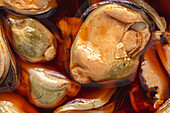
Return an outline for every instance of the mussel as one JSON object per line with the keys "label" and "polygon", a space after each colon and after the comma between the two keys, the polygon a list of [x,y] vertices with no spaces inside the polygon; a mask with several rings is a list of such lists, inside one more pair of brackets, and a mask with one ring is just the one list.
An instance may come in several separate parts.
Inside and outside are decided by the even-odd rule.
{"label": "mussel", "polygon": [[11,35],[9,39],[11,44],[16,52],[24,59],[31,62],[46,62],[51,60],[55,57],[56,53],[56,40],[53,34],[42,24],[38,21],[32,18],[23,17],[19,17],[12,15],[8,15],[7,17],[9,21],[10,26],[12,35]]}
{"label": "mussel", "polygon": [[[76,81],[83,84],[88,83],[91,81],[99,82],[103,81],[114,80],[116,81],[125,79],[134,75],[139,65],[139,57],[144,49],[145,49],[150,39],[153,22],[154,19],[161,33],[165,31],[166,26],[165,20],[158,16],[155,10],[150,7],[149,5],[142,1],[143,5],[135,0],[133,2],[129,2],[125,1],[101,3],[98,7],[94,6],[96,9],[90,12],[89,16],[83,17],[86,19],[81,26],[77,35],[73,43],[71,48],[70,59],[70,70],[71,74]],[[145,8],[149,8],[146,12]],[[84,15],[87,14],[87,10]],[[153,17],[153,20],[150,18]]]}
{"label": "mussel", "polygon": [[0,93],[0,113],[27,113],[25,112],[30,113],[38,113],[38,111],[31,105],[21,96],[15,93]]}
{"label": "mussel", "polygon": [[23,63],[19,62],[19,64],[21,67],[21,77],[19,86],[17,88],[18,92],[28,97],[30,102],[34,104],[34,105],[38,107],[49,108],[53,108],[61,104],[66,101],[67,97],[72,97],[76,96],[80,89],[80,85],[70,80],[63,74],[55,70],[51,69],[46,66],[45,67],[39,64],[34,64],[34,65],[27,63]]}
{"label": "mussel", "polygon": [[170,98],[155,112],[156,113],[169,113],[170,111]]}
{"label": "mussel", "polygon": [[144,61],[142,63],[141,67],[142,71],[141,78],[141,82],[144,89],[147,93],[147,97],[154,103],[153,106],[156,110],[161,104],[163,104],[165,100],[169,98],[170,91],[169,90],[169,81],[168,75],[161,66],[161,64],[159,60],[158,55],[156,53],[156,48],[157,47],[153,46],[147,50],[144,55]]}
{"label": "mussel", "polygon": [[[75,97],[77,98],[73,100],[69,102],[68,102],[64,105],[60,107],[55,110],[55,113],[62,113],[69,112],[67,113],[75,112],[75,113],[79,111],[87,113],[90,112],[96,112],[101,110],[97,108],[99,108],[102,107],[109,102],[110,99],[115,92],[116,90],[116,88],[88,88],[88,91],[87,89],[81,90],[83,91],[79,93],[78,97]],[[109,110],[108,108],[108,111],[111,110],[110,112],[112,112],[114,109],[115,105],[112,102],[112,106]],[[101,111],[102,113],[102,108]],[[105,111],[104,109],[103,112]]]}
{"label": "mussel", "polygon": [[159,59],[160,58],[162,63],[169,74],[170,77],[170,33],[167,32],[163,35],[165,36],[161,36],[165,38],[165,42],[158,44],[157,45],[157,50],[159,55]]}
{"label": "mussel", "polygon": [[[165,52],[163,52],[165,56],[166,62],[164,61],[163,63],[165,67],[169,74],[170,76],[170,43],[168,44],[163,45],[163,51]],[[162,61],[163,61],[163,60],[162,59]]]}
{"label": "mussel", "polygon": [[68,111],[59,111],[55,110],[54,113],[112,113],[114,110],[114,103],[110,103],[112,104],[109,104],[105,106],[99,108],[87,110],[82,110]]}
{"label": "mussel", "polygon": [[8,40],[6,36],[7,36],[4,30],[4,26],[3,19],[1,16],[0,21],[0,92],[5,91],[10,91],[14,90],[17,85],[18,81],[18,71],[16,62],[12,52],[9,45]]}
{"label": "mussel", "polygon": [[35,15],[44,13],[56,7],[57,5],[56,0],[1,0],[0,3],[0,7],[2,7],[13,11],[20,14]]}

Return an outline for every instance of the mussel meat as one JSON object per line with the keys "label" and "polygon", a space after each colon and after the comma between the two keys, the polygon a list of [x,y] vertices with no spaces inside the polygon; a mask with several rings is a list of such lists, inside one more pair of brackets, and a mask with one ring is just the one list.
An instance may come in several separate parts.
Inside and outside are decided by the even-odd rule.
{"label": "mussel meat", "polygon": [[18,85],[17,90],[22,94],[28,97],[30,102],[37,106],[38,107],[49,108],[53,108],[61,104],[65,101],[66,101],[67,97],[72,97],[76,96],[80,89],[80,85],[70,80],[65,76],[61,73],[48,68],[47,66],[45,67],[41,66],[43,65],[35,64],[32,67],[32,65],[28,63],[20,63],[19,61],[19,65],[21,66],[21,78],[19,86]]}
{"label": "mussel meat", "polygon": [[167,32],[164,36],[165,36],[166,40],[165,44],[160,44],[162,43],[158,44],[157,45],[157,50],[159,55],[159,59],[160,58],[162,63],[169,74],[170,77],[170,40],[169,42],[170,38],[170,33]]}
{"label": "mussel meat", "polygon": [[0,23],[0,92],[5,91],[10,91],[14,90],[18,82],[18,72],[16,63],[12,52],[11,52],[9,44],[5,34],[3,26],[4,26],[3,23],[3,18],[1,18]]}
{"label": "mussel meat", "polygon": [[17,13],[31,15],[35,15],[44,13],[57,6],[56,0],[1,0],[0,3],[0,7],[2,7],[13,11]]}
{"label": "mussel meat", "polygon": [[[79,111],[84,112],[86,111],[87,113],[91,111],[92,113],[93,109],[95,109],[99,108],[108,103],[113,94],[115,93],[116,89],[116,88],[88,88],[87,93],[85,90],[79,93],[78,97],[75,99],[56,109],[55,112],[56,113],[73,112]],[[112,112],[114,109],[114,105],[112,105]],[[94,111],[95,113],[95,110]]]}
{"label": "mussel meat", "polygon": [[33,62],[46,62],[51,60],[55,57],[56,53],[56,41],[54,35],[43,25],[38,21],[32,18],[25,18],[19,17],[12,15],[8,15],[8,19],[10,24],[12,35],[10,38],[10,42],[13,47],[17,53],[28,61]]}
{"label": "mussel meat", "polygon": [[170,98],[155,112],[156,113],[169,113],[170,111]]}
{"label": "mussel meat", "polygon": [[56,113],[112,113],[114,110],[114,103],[109,103],[111,104],[108,104],[105,106],[99,108],[87,110],[82,110],[68,111],[57,111],[57,110],[53,112]]}
{"label": "mussel meat", "polygon": [[143,10],[139,11],[137,9],[123,5],[120,3],[109,3],[102,5],[92,11],[87,17],[80,28],[75,40],[72,45],[71,50],[70,67],[70,71],[75,80],[81,83],[87,83],[91,81],[95,81],[97,82],[101,81],[114,80],[118,80],[126,78],[135,73],[138,67],[139,63],[139,56],[146,46],[150,39],[151,33],[151,23],[146,14]]}
{"label": "mussel meat", "polygon": [[141,82],[143,86],[144,90],[146,90],[148,92],[147,96],[154,102],[154,106],[152,106],[156,109],[162,104],[163,104],[165,100],[169,98],[169,93],[170,95],[169,89],[169,85],[168,76],[164,70],[161,66],[161,62],[160,64],[157,54],[156,56],[156,50],[154,49],[154,45],[153,47],[149,48],[144,55],[144,61],[142,63],[141,67],[142,71],[141,78]]}
{"label": "mussel meat", "polygon": [[15,93],[0,93],[0,113],[38,113],[38,111],[31,105],[21,96]]}

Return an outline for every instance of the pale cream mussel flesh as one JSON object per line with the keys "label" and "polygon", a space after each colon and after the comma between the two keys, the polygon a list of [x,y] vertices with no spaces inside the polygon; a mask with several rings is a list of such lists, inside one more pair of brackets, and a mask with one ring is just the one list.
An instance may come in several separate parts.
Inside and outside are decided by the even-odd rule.
{"label": "pale cream mussel flesh", "polygon": [[57,7],[57,3],[56,0],[0,0],[0,7],[2,7],[10,10],[20,14],[31,15],[36,15],[45,13],[54,8]]}
{"label": "pale cream mussel flesh", "polygon": [[12,46],[19,56],[25,60],[32,62],[46,62],[51,60],[55,57],[56,53],[56,40],[54,34],[46,28],[43,24],[36,20],[32,18],[26,17],[17,16],[11,15],[7,15],[7,19],[8,18],[12,34],[10,38],[9,39]]}
{"label": "pale cream mussel flesh", "polygon": [[63,75],[57,72],[44,69],[38,68],[28,69],[30,83],[31,87],[30,97],[29,97],[33,104],[39,107],[49,108],[53,108],[63,103],[67,98],[67,96],[74,97],[79,91],[80,90],[80,86],[77,84],[73,82],[68,79]]}
{"label": "pale cream mussel flesh", "polygon": [[31,103],[38,107],[49,108],[54,108],[65,102],[68,97],[72,97],[76,96],[79,91],[81,86],[78,84],[72,81],[68,78],[67,78],[65,74],[57,71],[58,70],[51,68],[53,67],[44,66],[40,64],[36,64],[32,65],[32,63],[30,63],[24,62],[18,59],[17,58],[20,68],[21,66],[21,77],[19,86],[17,87],[17,91],[21,94],[27,97]]}
{"label": "pale cream mussel flesh", "polygon": [[18,72],[16,62],[14,58],[13,54],[11,50],[7,39],[6,36],[3,26],[4,26],[3,19],[5,18],[0,18],[0,92],[5,91],[10,91],[14,90],[17,85],[18,81]]}
{"label": "pale cream mussel flesh", "polygon": [[88,83],[91,81],[99,82],[101,81],[116,80],[116,81],[124,79],[130,77],[130,75],[134,75],[138,67],[139,63],[139,57],[141,52],[143,51],[150,39],[151,33],[151,24],[145,13],[141,11],[133,10],[134,9],[123,5],[119,3],[107,3],[109,4],[104,4],[95,9],[89,14],[80,28],[79,31],[71,48],[70,71],[75,80],[81,83]]}

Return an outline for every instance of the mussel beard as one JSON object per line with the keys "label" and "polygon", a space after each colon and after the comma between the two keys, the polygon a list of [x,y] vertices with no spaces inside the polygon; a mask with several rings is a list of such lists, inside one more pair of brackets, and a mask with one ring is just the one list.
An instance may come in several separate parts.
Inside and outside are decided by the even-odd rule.
{"label": "mussel beard", "polygon": [[89,14],[82,25],[79,31],[71,48],[70,71],[75,80],[81,83],[87,83],[91,81],[97,81],[118,80],[126,78],[131,75],[135,73],[138,67],[139,61],[139,56],[140,54],[146,46],[150,39],[151,32],[150,31],[150,24],[145,14],[138,12],[120,4],[116,3],[106,4],[100,6]]}

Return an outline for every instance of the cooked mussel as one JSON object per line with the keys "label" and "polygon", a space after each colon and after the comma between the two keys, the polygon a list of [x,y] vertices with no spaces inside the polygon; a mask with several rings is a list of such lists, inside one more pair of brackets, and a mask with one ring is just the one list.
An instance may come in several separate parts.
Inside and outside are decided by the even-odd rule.
{"label": "cooked mussel", "polygon": [[92,109],[88,110],[82,110],[68,111],[57,111],[57,110],[53,112],[56,113],[112,113],[114,110],[114,106],[115,108],[114,103],[109,103],[111,104],[108,104],[99,108]]}
{"label": "cooked mussel", "polygon": [[20,14],[35,15],[44,13],[57,6],[56,0],[1,0],[0,3],[0,7],[2,7],[13,11]]}
{"label": "cooked mussel", "polygon": [[170,33],[167,32],[163,35],[165,36],[161,36],[165,38],[164,42],[163,42],[159,44],[157,44],[157,50],[159,55],[159,59],[160,58],[162,63],[169,74],[170,77]]}
{"label": "cooked mussel", "polygon": [[14,90],[18,82],[18,77],[17,66],[13,55],[10,49],[10,47],[4,31],[3,24],[3,18],[1,18],[0,21],[0,92],[5,91],[10,91]]}
{"label": "cooked mussel", "polygon": [[73,100],[60,107],[55,110],[55,113],[62,113],[69,112],[67,113],[85,112],[86,113],[95,112],[101,111],[99,112],[104,112],[108,113],[105,111],[109,110],[107,111],[113,112],[115,106],[114,104],[116,103],[112,103],[112,106],[108,107],[110,108],[106,110],[103,110],[98,108],[102,107],[108,103],[114,93],[115,93],[116,89],[117,88],[88,88],[83,90],[81,90],[83,91],[79,93],[78,97],[77,97]]}
{"label": "cooked mussel", "polygon": [[31,87],[31,96],[33,100],[36,105],[41,107],[45,107],[49,108],[50,107],[54,107],[62,103],[66,99],[65,96],[67,95],[72,96],[76,95],[79,90],[78,85],[75,84],[70,81],[64,76],[59,73],[58,73],[44,69],[40,69],[34,68],[36,69],[31,69],[28,71],[30,75],[29,76]]}
{"label": "cooked mussel", "polygon": [[10,38],[10,42],[16,52],[21,56],[28,61],[33,62],[46,62],[51,60],[55,57],[56,53],[56,41],[54,35],[43,25],[38,21],[32,18],[26,18],[18,17],[13,15],[9,15],[7,16],[10,24],[12,35]]}
{"label": "cooked mussel", "polygon": [[70,80],[63,74],[55,70],[51,69],[46,66],[45,67],[39,64],[34,64],[34,65],[27,63],[22,62],[24,63],[19,62],[19,64],[21,67],[21,77],[19,86],[17,88],[18,91],[23,95],[27,96],[29,99],[29,101],[38,107],[49,108],[53,108],[61,104],[66,101],[67,97],[72,97],[76,96],[80,89],[80,85]]}
{"label": "cooked mussel", "polygon": [[[168,44],[163,45],[163,51],[165,52],[163,52],[165,56],[166,62],[164,61],[163,63],[165,67],[169,74],[170,76],[170,43]],[[162,59],[162,61],[163,61],[163,60]]]}
{"label": "cooked mussel", "polygon": [[169,113],[170,111],[170,98],[155,112],[156,113]]}
{"label": "cooked mussel", "polygon": [[157,47],[153,46],[149,48],[144,55],[144,61],[143,61],[141,66],[142,72],[141,77],[141,81],[143,88],[147,93],[147,97],[154,103],[153,106],[156,110],[161,104],[163,104],[165,100],[169,98],[170,91],[169,90],[169,81],[168,74],[163,70],[165,69],[161,66],[161,62],[160,62],[157,54],[156,53],[156,48]]}
{"label": "cooked mussel", "polygon": [[157,16],[159,18],[156,21],[161,33],[165,31],[165,21],[161,21],[161,20],[157,13],[152,9],[149,10],[147,14],[145,11],[145,5],[148,7],[151,8],[149,5],[144,2],[145,4],[143,7],[144,9],[141,8],[140,9],[141,4],[137,4],[129,2],[115,2],[111,3],[107,3],[99,6],[95,9],[88,15],[80,28],[78,33],[73,43],[71,48],[70,63],[70,71],[75,80],[81,83],[87,83],[91,81],[99,82],[103,81],[114,80],[118,81],[130,77],[135,74],[139,64],[139,57],[141,53],[145,48],[150,39],[152,25],[153,23],[149,16],[150,13],[151,16],[155,15],[156,17],[153,18],[154,21]]}
{"label": "cooked mussel", "polygon": [[31,105],[21,96],[15,93],[0,93],[0,113],[38,113],[38,111]]}

